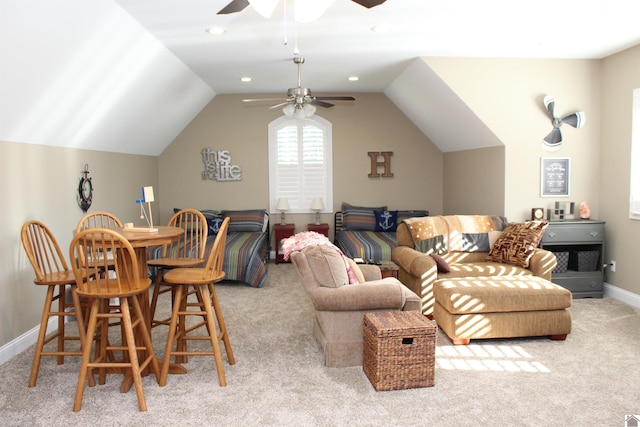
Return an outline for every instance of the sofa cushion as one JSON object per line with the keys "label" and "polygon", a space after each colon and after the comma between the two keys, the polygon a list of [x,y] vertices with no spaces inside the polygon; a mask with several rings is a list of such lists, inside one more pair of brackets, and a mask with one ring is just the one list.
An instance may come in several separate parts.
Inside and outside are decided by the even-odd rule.
{"label": "sofa cushion", "polygon": [[531,221],[524,223],[510,223],[492,247],[487,257],[487,261],[499,262],[516,265],[525,268],[529,266],[529,261],[542,238],[545,230],[548,225],[548,221]]}
{"label": "sofa cushion", "polygon": [[398,211],[378,210],[374,210],[375,220],[376,220],[375,229],[376,232],[395,232],[397,227],[397,219]]}
{"label": "sofa cushion", "polygon": [[514,276],[531,275],[531,271],[525,268],[519,266],[508,264],[484,261],[478,262],[449,263],[449,272],[438,272],[438,279],[444,278],[446,279],[472,277],[503,276]]}
{"label": "sofa cushion", "polygon": [[436,301],[450,313],[455,314],[505,312],[516,312],[558,310],[570,307],[572,302],[572,295],[569,290],[539,277],[535,276],[502,276],[498,277],[490,277],[446,279],[436,281],[434,285],[434,296]]}
{"label": "sofa cushion", "polygon": [[310,268],[316,280],[320,286],[335,288],[349,284],[349,280],[345,263],[342,257],[335,248],[325,245],[319,246],[311,246],[304,248],[301,252],[305,254]]}
{"label": "sofa cushion", "polygon": [[349,230],[376,231],[376,220],[374,211],[377,210],[382,211],[387,210],[387,206],[373,207],[366,207],[354,206],[343,202],[341,207],[342,213],[342,225],[344,229]]}

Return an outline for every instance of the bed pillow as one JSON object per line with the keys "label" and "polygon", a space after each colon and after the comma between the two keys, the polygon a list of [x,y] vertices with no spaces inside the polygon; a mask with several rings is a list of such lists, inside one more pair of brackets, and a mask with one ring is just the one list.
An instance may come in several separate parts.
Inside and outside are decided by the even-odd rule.
{"label": "bed pillow", "polygon": [[421,217],[429,216],[429,212],[426,210],[398,210],[397,219],[397,223],[400,223],[406,219],[410,218]]}
{"label": "bed pillow", "polygon": [[342,203],[341,212],[342,210],[342,225],[345,230],[360,231],[375,231],[376,227],[376,220],[374,211],[377,210],[382,211],[387,210],[387,206],[375,207],[366,207],[354,206],[347,203]]}
{"label": "bed pillow", "polygon": [[397,227],[397,221],[398,211],[379,210],[375,210],[374,213],[376,222],[374,231],[379,232],[395,232]]}
{"label": "bed pillow", "polygon": [[529,267],[529,262],[540,242],[548,225],[548,221],[530,221],[525,223],[510,223],[493,245],[487,257],[487,261],[497,262],[515,265],[525,268]]}
{"label": "bed pillow", "polygon": [[230,232],[262,232],[265,221],[265,217],[266,209],[251,209],[249,210],[223,210],[221,213],[223,219],[229,216],[230,220],[228,230]]}

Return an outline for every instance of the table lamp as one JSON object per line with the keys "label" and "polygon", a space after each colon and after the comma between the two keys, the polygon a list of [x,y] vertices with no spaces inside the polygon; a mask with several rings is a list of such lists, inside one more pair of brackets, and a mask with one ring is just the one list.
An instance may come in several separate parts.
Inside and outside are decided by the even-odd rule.
{"label": "table lamp", "polygon": [[315,211],[316,213],[316,220],[315,224],[317,225],[320,224],[320,211],[325,208],[324,207],[322,198],[318,197],[314,197],[311,204],[311,209]]}
{"label": "table lamp", "polygon": [[285,211],[289,209],[289,205],[288,200],[287,198],[279,198],[277,204],[276,209],[280,211],[281,211],[281,225],[285,225]]}

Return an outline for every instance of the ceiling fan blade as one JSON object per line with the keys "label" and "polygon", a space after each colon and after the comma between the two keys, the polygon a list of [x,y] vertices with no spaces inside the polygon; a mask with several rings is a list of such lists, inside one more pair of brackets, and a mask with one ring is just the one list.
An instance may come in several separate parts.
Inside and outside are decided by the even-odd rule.
{"label": "ceiling fan blade", "polygon": [[330,108],[334,106],[334,104],[333,104],[319,100],[316,98],[317,99],[313,99],[309,102],[313,105],[314,105],[326,108]]}
{"label": "ceiling fan blade", "polygon": [[562,137],[561,132],[559,128],[554,128],[544,139],[545,142],[552,145],[555,144],[562,142]]}
{"label": "ceiling fan blade", "polygon": [[561,119],[562,123],[565,123],[575,128],[582,128],[584,125],[586,118],[586,116],[584,112],[576,112]]}
{"label": "ceiling fan blade", "polygon": [[546,97],[545,95],[543,102],[546,109],[548,113],[552,119],[555,119],[554,113],[554,109],[555,101],[553,97],[548,95]]}
{"label": "ceiling fan blade", "polygon": [[315,99],[318,100],[326,100],[345,101],[355,101],[355,97],[351,96],[316,96]]}
{"label": "ceiling fan blade", "polygon": [[387,0],[351,0],[354,2],[358,4],[367,8],[371,8],[381,4],[385,2]]}
{"label": "ceiling fan blade", "polygon": [[232,0],[229,4],[219,11],[218,10],[217,14],[230,14],[239,12],[243,10],[248,6],[249,6],[249,1],[247,0]]}
{"label": "ceiling fan blade", "polygon": [[280,97],[282,98],[264,98],[246,99],[241,100],[244,102],[289,102],[289,99]]}
{"label": "ceiling fan blade", "polygon": [[276,109],[280,107],[282,107],[286,105],[291,103],[291,101],[287,101],[274,105],[268,108],[271,110],[272,109]]}

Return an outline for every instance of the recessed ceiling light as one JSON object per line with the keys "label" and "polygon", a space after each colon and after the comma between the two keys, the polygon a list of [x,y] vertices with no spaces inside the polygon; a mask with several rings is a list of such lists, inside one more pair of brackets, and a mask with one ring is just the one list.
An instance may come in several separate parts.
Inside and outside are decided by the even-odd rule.
{"label": "recessed ceiling light", "polygon": [[357,76],[349,76],[348,79],[350,81],[358,81],[359,79],[359,77]]}
{"label": "recessed ceiling light", "polygon": [[242,77],[239,79],[243,82],[251,82],[252,80],[252,78],[250,77]]}
{"label": "recessed ceiling light", "polygon": [[205,30],[205,31],[213,35],[220,35],[225,33],[227,31],[222,27],[212,27]]}
{"label": "recessed ceiling light", "polygon": [[391,27],[389,25],[385,24],[381,24],[371,27],[371,31],[375,32],[376,33],[385,33],[389,32]]}

